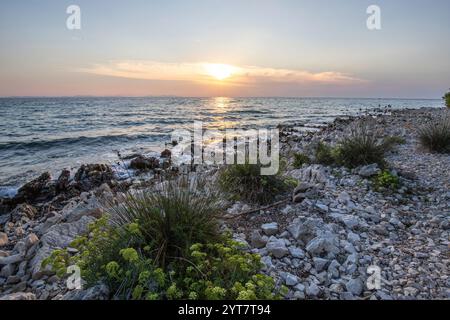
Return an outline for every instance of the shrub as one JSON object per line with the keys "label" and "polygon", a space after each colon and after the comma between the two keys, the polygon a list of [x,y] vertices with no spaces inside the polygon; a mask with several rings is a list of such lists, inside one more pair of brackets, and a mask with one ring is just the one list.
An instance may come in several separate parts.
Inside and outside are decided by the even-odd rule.
{"label": "shrub", "polygon": [[450,108],[450,91],[446,93],[445,94],[443,98],[445,101],[446,106],[449,108]]}
{"label": "shrub", "polygon": [[367,122],[362,122],[352,127],[350,134],[341,141],[338,148],[337,162],[347,167],[352,168],[362,165],[367,165],[375,163],[382,167],[385,165],[384,155],[387,149],[385,144],[379,141],[378,135],[374,131]]}
{"label": "shrub", "polygon": [[386,170],[382,170],[374,179],[374,183],[376,190],[385,189],[395,190],[399,188],[400,182],[398,176],[396,176],[392,174],[388,171]]}
{"label": "shrub", "polygon": [[298,169],[299,168],[300,168],[304,165],[302,164],[306,164],[310,163],[310,159],[309,158],[306,154],[300,153],[296,153],[295,152],[294,157],[293,167]]}
{"label": "shrub", "polygon": [[218,229],[218,220],[221,210],[218,203],[218,196],[212,191],[200,180],[189,180],[185,178],[164,183],[160,188],[154,191],[146,191],[133,194],[129,193],[124,202],[111,208],[111,221],[119,227],[137,222],[140,227],[139,231],[144,242],[149,245],[154,254],[153,258],[158,265],[162,267],[173,257],[185,256],[193,243],[205,243],[219,240],[220,235]]}
{"label": "shrub", "polygon": [[[108,249],[106,256],[102,250],[91,251],[85,248],[104,248],[103,236],[96,234],[77,238],[71,246],[80,250],[79,254],[72,256],[65,250],[54,251],[51,256],[44,261],[43,265],[51,264],[58,272],[75,263],[80,266],[84,280],[89,275],[88,287],[100,281],[106,283],[112,292],[114,298],[139,300],[176,299],[276,299],[274,279],[258,273],[261,267],[260,257],[254,254],[246,253],[241,250],[240,244],[224,237],[222,241],[201,244],[197,243],[191,245],[185,257],[174,260],[164,268],[159,267],[152,258],[153,254],[150,246],[138,245],[130,233],[122,233],[123,230],[105,223],[106,219],[100,219],[91,226],[92,230],[107,230],[113,234],[121,234],[121,236],[112,238],[113,246]],[[124,227],[129,230],[133,230],[135,236],[140,237],[141,226],[134,223]],[[100,268],[93,267],[92,263]]]}
{"label": "shrub", "polygon": [[419,129],[419,138],[420,142],[424,147],[433,152],[446,153],[450,153],[450,115],[443,118],[432,122]]}
{"label": "shrub", "polygon": [[261,175],[261,164],[236,164],[226,166],[222,169],[219,175],[219,187],[224,191],[232,194],[235,199],[242,200],[254,203],[267,204],[274,200],[277,195],[287,189],[287,185],[280,176],[280,174],[274,175]]}
{"label": "shrub", "polygon": [[325,165],[333,165],[336,161],[334,154],[334,149],[330,146],[322,142],[319,142],[316,147],[315,150],[315,156],[316,162]]}

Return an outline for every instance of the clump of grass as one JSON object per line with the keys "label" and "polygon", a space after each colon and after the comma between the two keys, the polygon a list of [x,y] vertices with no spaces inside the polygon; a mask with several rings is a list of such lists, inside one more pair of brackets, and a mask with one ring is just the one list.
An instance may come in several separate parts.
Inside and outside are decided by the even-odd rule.
{"label": "clump of grass", "polygon": [[138,222],[141,230],[143,241],[151,246],[151,250],[155,253],[153,259],[160,266],[164,266],[174,257],[184,257],[192,244],[213,242],[219,239],[218,219],[220,212],[217,195],[208,189],[204,182],[197,180],[190,180],[186,178],[167,182],[158,189],[153,191],[142,191],[135,194],[127,194],[125,201],[111,209],[111,219],[114,225],[120,227],[134,222]]}
{"label": "clump of grass", "polygon": [[450,109],[450,91],[448,92],[446,92],[443,98],[448,109],[449,107]]}
{"label": "clump of grass", "polygon": [[325,165],[332,165],[336,163],[336,149],[335,149],[328,145],[323,142],[319,142],[316,147],[315,152],[315,156],[316,162]]}
{"label": "clump of grass", "polygon": [[341,141],[338,147],[339,149],[337,162],[347,167],[352,168],[362,165],[367,165],[376,163],[382,168],[385,164],[384,156],[388,148],[383,142],[379,142],[379,136],[368,122],[361,122],[352,127],[350,134]]}
{"label": "clump of grass", "polygon": [[404,139],[400,137],[387,137],[382,140],[368,122],[362,122],[355,125],[351,128],[350,134],[343,138],[337,146],[333,147],[322,142],[318,143],[315,149],[315,158],[316,162],[325,165],[334,165],[345,166],[349,168],[354,168],[363,165],[367,165],[375,163],[381,167],[385,167],[385,153],[393,148],[394,145],[406,143]]}
{"label": "clump of grass", "polygon": [[392,190],[396,190],[400,187],[400,182],[398,176],[394,175],[390,172],[387,170],[382,170],[374,179],[374,185],[376,190],[381,190],[385,189]]}
{"label": "clump of grass", "polygon": [[305,164],[309,164],[311,160],[310,159],[306,154],[302,153],[296,153],[295,152],[294,157],[293,167],[297,169],[302,167],[304,163]]}
{"label": "clump of grass", "polygon": [[450,115],[443,118],[432,122],[426,125],[419,129],[419,139],[422,146],[429,150],[433,152],[444,153],[450,153]]}
{"label": "clump of grass", "polygon": [[287,189],[287,185],[281,177],[279,173],[275,175],[261,175],[261,164],[246,164],[237,164],[225,166],[220,172],[218,181],[220,189],[232,195],[237,200],[242,200],[253,203],[266,204],[271,203],[276,197],[279,194]]}

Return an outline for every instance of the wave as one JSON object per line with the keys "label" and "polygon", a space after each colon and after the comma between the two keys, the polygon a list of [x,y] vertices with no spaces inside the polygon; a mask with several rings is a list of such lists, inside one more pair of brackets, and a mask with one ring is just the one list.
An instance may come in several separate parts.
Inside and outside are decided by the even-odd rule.
{"label": "wave", "polygon": [[156,141],[160,135],[153,133],[149,135],[140,134],[136,135],[109,135],[89,137],[85,136],[66,138],[47,140],[43,140],[23,142],[14,142],[0,143],[0,151],[15,151],[23,149],[30,150],[43,150],[53,148],[62,147],[66,148],[70,146],[82,144],[82,145],[89,146],[110,143],[124,143],[132,141],[143,140],[147,142]]}

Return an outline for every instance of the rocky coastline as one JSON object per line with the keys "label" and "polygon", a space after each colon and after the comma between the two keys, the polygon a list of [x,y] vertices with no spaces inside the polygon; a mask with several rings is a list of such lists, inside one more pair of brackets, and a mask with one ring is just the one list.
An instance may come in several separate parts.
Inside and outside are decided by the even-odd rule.
{"label": "rocky coastline", "polygon": [[[338,119],[316,132],[303,132],[291,127],[281,128],[281,157],[288,160],[283,176],[298,181],[298,186],[279,204],[259,209],[254,205],[224,199],[226,209],[222,226],[231,231],[236,239],[247,246],[247,250],[261,255],[264,266],[262,271],[289,288],[286,299],[450,299],[449,256],[450,240],[450,155],[429,153],[419,147],[416,130],[426,121],[444,116],[449,110],[424,108],[412,110],[394,110],[383,114]],[[139,155],[128,157],[130,170],[152,174],[141,179],[117,179],[109,166],[102,164],[90,164],[82,166],[73,174],[65,169],[54,181],[47,172],[21,187],[14,199],[0,199],[0,300],[93,299],[107,299],[108,289],[101,285],[85,290],[68,290],[65,281],[60,279],[49,269],[41,267],[41,263],[55,249],[68,247],[77,236],[86,232],[88,224],[101,216],[106,203],[118,202],[125,191],[131,189],[152,188],[153,184],[186,171],[171,164],[169,150],[164,150],[160,158],[149,158]],[[336,144],[351,124],[368,117],[374,118],[376,130],[387,136],[400,137],[405,141],[386,156],[388,168],[400,181],[400,189],[393,191],[375,189],[371,178],[381,171],[376,164],[352,169],[314,164],[293,168],[292,155],[298,152],[309,154],[309,146],[319,141]],[[374,289],[367,284],[378,271],[380,283]],[[191,174],[201,174],[202,168],[191,168]],[[216,169],[210,169],[210,180],[216,179]]]}

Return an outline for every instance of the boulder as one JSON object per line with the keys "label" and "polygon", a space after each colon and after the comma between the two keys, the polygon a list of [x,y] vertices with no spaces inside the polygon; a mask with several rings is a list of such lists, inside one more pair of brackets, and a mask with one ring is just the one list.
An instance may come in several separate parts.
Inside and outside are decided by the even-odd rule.
{"label": "boulder", "polygon": [[268,242],[266,246],[267,249],[270,254],[277,258],[282,258],[288,254],[289,252],[284,241],[285,240],[274,238],[276,237],[271,237]]}
{"label": "boulder", "polygon": [[373,164],[365,166],[364,166],[359,169],[358,172],[359,175],[366,178],[369,178],[376,175],[380,173],[381,170],[380,169],[377,164]]}
{"label": "boulder", "polygon": [[51,254],[54,250],[68,247],[73,240],[78,236],[84,234],[88,231],[88,225],[96,219],[90,216],[82,216],[78,221],[67,223],[61,223],[50,227],[46,233],[41,238],[41,246],[38,250],[33,258],[30,262],[30,266],[33,279],[38,279],[45,274],[51,274],[50,270],[42,270],[41,265],[42,261]]}
{"label": "boulder", "polygon": [[167,149],[165,149],[165,150],[161,152],[161,158],[171,158],[171,151]]}
{"label": "boulder", "polygon": [[14,222],[20,221],[22,218],[26,218],[31,220],[35,218],[37,214],[37,209],[30,205],[25,203],[21,203],[23,204],[20,204],[10,213],[11,221]]}
{"label": "boulder", "polygon": [[54,197],[54,186],[51,182],[51,176],[49,172],[45,172],[35,179],[27,183],[21,187],[18,191],[17,195],[13,199],[15,203],[27,202],[30,203],[41,201]]}
{"label": "boulder", "polygon": [[318,236],[313,239],[307,244],[306,249],[313,257],[318,257],[316,256],[322,257],[333,258],[339,253],[338,240],[337,236],[328,232]]}
{"label": "boulder", "polygon": [[82,190],[87,191],[106,183],[110,182],[113,178],[113,174],[112,170],[109,165],[101,164],[86,164],[88,165],[83,165],[79,168],[75,174],[74,179]]}
{"label": "boulder", "polygon": [[362,293],[364,289],[364,285],[363,281],[359,278],[355,278],[357,279],[351,279],[345,284],[346,290],[356,296],[360,296]]}
{"label": "boulder", "polygon": [[144,156],[141,155],[131,161],[130,166],[131,169],[142,170],[152,170],[160,167],[160,163],[158,159],[154,157],[150,157],[148,158]]}
{"label": "boulder", "polygon": [[254,230],[251,235],[250,238],[250,243],[252,247],[257,248],[262,248],[266,246],[268,239],[266,236],[261,236],[260,232],[258,230]]}
{"label": "boulder", "polygon": [[56,182],[56,191],[59,192],[67,190],[69,186],[70,182],[70,170],[66,169],[63,169],[61,173]]}

